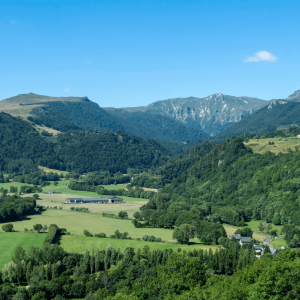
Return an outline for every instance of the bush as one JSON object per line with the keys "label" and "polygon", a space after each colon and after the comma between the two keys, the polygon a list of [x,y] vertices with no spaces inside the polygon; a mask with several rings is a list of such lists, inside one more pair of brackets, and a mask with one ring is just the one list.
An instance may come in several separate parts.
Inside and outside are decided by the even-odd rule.
{"label": "bush", "polygon": [[118,217],[121,219],[128,219],[128,215],[126,211],[121,211],[118,213]]}
{"label": "bush", "polygon": [[2,230],[6,232],[12,232],[13,230],[13,224],[9,223],[10,224],[6,224],[2,226]]}
{"label": "bush", "polygon": [[89,237],[93,237],[93,236],[88,230],[84,230],[84,232],[83,232],[85,236]]}
{"label": "bush", "polygon": [[153,235],[145,235],[141,238],[145,241],[154,242],[160,242],[163,240],[160,238],[155,238],[155,236]]}
{"label": "bush", "polygon": [[95,234],[95,237],[102,238],[106,238],[106,234],[104,233],[98,233],[100,234]]}

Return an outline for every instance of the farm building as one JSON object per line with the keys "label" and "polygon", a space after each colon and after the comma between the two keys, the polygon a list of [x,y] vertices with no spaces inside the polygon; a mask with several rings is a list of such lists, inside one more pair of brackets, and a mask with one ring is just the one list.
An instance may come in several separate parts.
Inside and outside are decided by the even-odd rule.
{"label": "farm building", "polygon": [[121,198],[116,197],[112,196],[106,196],[108,197],[100,198],[67,198],[65,202],[66,203],[74,204],[85,203],[123,203],[123,199]]}

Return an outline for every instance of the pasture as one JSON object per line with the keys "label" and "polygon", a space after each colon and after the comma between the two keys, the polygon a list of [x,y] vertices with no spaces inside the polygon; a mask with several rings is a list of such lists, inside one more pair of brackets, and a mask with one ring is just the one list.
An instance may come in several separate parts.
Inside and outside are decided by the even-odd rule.
{"label": "pasture", "polygon": [[[249,142],[245,143],[244,144],[252,149],[254,153],[258,153],[263,154],[268,151],[275,153],[276,155],[280,152],[284,153],[288,153],[289,149],[293,150],[291,151],[296,151],[296,147],[300,147],[300,139],[290,137],[286,138],[278,138],[256,139],[250,139]],[[274,143],[275,144],[270,144],[270,142]]]}
{"label": "pasture", "polygon": [[282,246],[287,247],[287,245],[286,241],[282,238],[276,238],[278,239],[273,239],[270,243],[273,248],[277,249],[281,249]]}
{"label": "pasture", "polygon": [[[24,231],[24,227],[30,229],[36,224],[48,225],[55,224],[62,228],[66,228],[71,234],[79,235],[83,235],[83,230],[88,230],[93,234],[103,232],[108,236],[112,235],[115,230],[125,231],[129,233],[132,238],[142,238],[142,236],[146,234],[162,238],[162,240],[167,241],[172,240],[172,234],[173,230],[157,228],[135,228],[131,221],[132,220],[124,220],[102,217],[102,215],[97,213],[87,213],[68,210],[64,210],[48,209],[41,214],[28,216],[19,221],[9,223],[13,223],[15,231]],[[109,207],[109,203],[102,206],[106,206]],[[111,204],[113,207],[115,204]]]}
{"label": "pasture", "polygon": [[136,249],[140,248],[141,250],[145,245],[149,245],[150,250],[156,250],[173,249],[173,251],[177,251],[178,248],[181,248],[182,250],[191,251],[194,249],[198,249],[209,250],[210,247],[214,251],[218,248],[215,246],[207,246],[202,244],[198,242],[194,244],[188,245],[181,245],[177,243],[149,242],[142,241],[136,240],[128,240],[105,238],[100,238],[80,236],[71,235],[71,236],[66,235],[59,237],[58,243],[65,251],[73,253],[82,253],[86,250],[90,251],[100,249],[104,249],[109,246],[111,246],[116,249],[119,249],[123,252],[127,247],[131,247]]}
{"label": "pasture", "polygon": [[46,235],[44,234],[32,233],[10,232],[0,232],[0,249],[1,253],[0,258],[0,270],[2,270],[3,266],[7,263],[12,260],[12,256],[14,255],[15,251],[15,250],[18,246],[22,246],[26,251],[29,251],[32,246],[38,247],[42,247],[44,239],[45,239]]}
{"label": "pasture", "polygon": [[[38,205],[45,206],[53,207],[55,206],[62,207],[63,210],[70,210],[71,207],[84,207],[89,209],[90,213],[104,213],[102,212],[117,214],[122,210],[127,211],[129,218],[132,218],[134,213],[139,210],[139,209],[144,203],[148,203],[146,199],[132,198],[122,196],[122,199],[124,199],[125,203],[119,204],[96,204],[92,203],[84,204],[65,204],[64,202],[67,198],[72,197],[77,197],[73,194],[40,194],[40,199],[36,201]],[[99,197],[102,195],[98,195],[95,197]],[[92,197],[94,196],[89,196]]]}
{"label": "pasture", "polygon": [[[261,232],[259,230],[259,224],[263,222],[260,220],[253,220],[249,222],[244,222],[255,232],[259,232],[257,233]],[[278,225],[270,224],[272,225],[272,229],[270,230],[277,230],[277,233],[280,233],[283,227],[283,225]]]}

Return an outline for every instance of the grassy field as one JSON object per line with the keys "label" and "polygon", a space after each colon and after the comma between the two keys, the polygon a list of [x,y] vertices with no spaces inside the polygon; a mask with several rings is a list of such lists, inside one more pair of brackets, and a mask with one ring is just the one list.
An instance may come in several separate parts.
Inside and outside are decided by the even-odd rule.
{"label": "grassy field", "polygon": [[39,168],[43,170],[43,171],[47,173],[51,172],[60,174],[62,173],[64,175],[68,173],[67,171],[62,171],[54,169],[52,169],[45,167],[39,166]]}
{"label": "grassy field", "polygon": [[[172,230],[157,228],[135,228],[130,220],[122,220],[102,217],[101,214],[79,212],[67,210],[56,210],[48,209],[40,215],[34,215],[25,217],[22,221],[12,222],[16,231],[24,231],[24,227],[30,229],[36,224],[48,225],[52,224],[56,224],[60,227],[65,228],[72,234],[83,235],[83,230],[88,230],[93,234],[103,232],[107,234],[108,236],[113,234],[115,230],[120,230],[121,232],[128,231],[132,238],[142,238],[143,235],[155,235],[155,237],[159,237],[166,241],[172,240]],[[116,206],[113,203],[112,206]],[[108,207],[110,205],[104,205]]]}
{"label": "grassy field", "polygon": [[273,248],[278,249],[280,249],[282,246],[287,247],[287,245],[286,241],[282,238],[277,238],[279,239],[274,239],[269,243],[271,244]]}
{"label": "grassy field", "polygon": [[136,249],[140,248],[141,250],[145,245],[149,246],[150,250],[167,249],[172,249],[176,252],[179,247],[183,250],[191,251],[194,249],[200,249],[207,250],[211,247],[214,252],[217,247],[215,246],[206,246],[200,243],[199,242],[191,245],[180,245],[177,243],[165,243],[149,242],[134,240],[126,240],[106,238],[100,238],[80,236],[70,235],[72,236],[61,236],[61,239],[57,242],[68,252],[78,253],[82,253],[87,249],[90,251],[98,249],[104,249],[109,246],[111,246],[117,249],[120,248],[121,251],[123,251],[128,247],[132,247]]}
{"label": "grassy field", "polygon": [[18,246],[22,246],[27,252],[32,246],[38,247],[41,247],[45,238],[45,234],[32,233],[28,233],[12,232],[13,233],[0,232],[0,249],[1,253],[0,258],[0,270],[2,270],[3,266],[11,260],[15,252],[15,250]]}
{"label": "grassy field", "polygon": [[[252,229],[252,230],[256,232],[260,232],[258,226],[259,228],[259,224],[263,222],[259,220],[257,221],[253,221],[255,220],[248,222],[245,223]],[[277,233],[280,233],[283,227],[283,225],[278,225],[270,224],[272,225],[272,229],[270,230],[274,230],[274,229],[278,231]]]}
{"label": "grassy field", "polygon": [[61,207],[65,210],[70,210],[71,207],[85,207],[89,209],[90,213],[104,213],[102,212],[117,214],[122,210],[127,211],[129,218],[132,218],[134,213],[139,210],[142,205],[148,201],[144,199],[134,198],[129,198],[130,201],[128,201],[127,197],[122,197],[126,203],[118,204],[96,204],[92,203],[84,204],[65,204],[64,202],[67,198],[71,197],[75,197],[75,195],[67,194],[40,194],[40,200],[37,200],[37,204],[47,207],[47,206],[51,207],[56,206]]}
{"label": "grassy field", "polygon": [[[245,143],[245,145],[251,147],[254,153],[258,153],[262,154],[268,151],[278,154],[279,152],[286,153],[287,153],[289,148],[294,151],[295,151],[295,147],[300,146],[300,139],[294,138],[288,137],[290,138],[279,138],[257,139],[250,139],[248,143]],[[274,145],[272,145],[267,142],[274,142]]]}

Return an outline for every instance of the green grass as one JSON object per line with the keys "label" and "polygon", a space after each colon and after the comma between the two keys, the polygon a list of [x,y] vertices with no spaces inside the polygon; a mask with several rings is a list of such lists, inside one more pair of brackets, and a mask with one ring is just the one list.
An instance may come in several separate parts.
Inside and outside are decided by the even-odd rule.
{"label": "green grass", "polygon": [[105,189],[109,190],[113,190],[126,189],[127,184],[119,184],[115,185],[101,185],[105,187]]}
{"label": "green grass", "polygon": [[0,258],[0,270],[2,270],[3,266],[7,263],[11,261],[16,249],[18,246],[22,246],[27,252],[33,246],[37,247],[41,247],[46,236],[45,234],[31,233],[11,232],[0,232],[0,249],[1,253]]}
{"label": "green grass", "polygon": [[[40,215],[36,215],[28,216],[21,221],[11,222],[14,225],[14,229],[18,231],[24,231],[24,227],[30,229],[36,224],[48,225],[52,224],[56,224],[60,227],[65,228],[73,234],[79,235],[83,235],[83,230],[88,230],[93,234],[103,232],[107,234],[108,236],[113,234],[115,230],[120,230],[121,232],[128,231],[132,238],[142,238],[143,235],[154,235],[161,238],[166,241],[172,240],[172,234],[173,230],[157,228],[135,228],[131,221],[132,220],[122,220],[102,217],[100,213],[86,213],[67,210],[57,210],[49,209]],[[103,207],[105,206],[110,210],[110,205],[98,205]],[[113,208],[114,204],[111,204]]]}
{"label": "green grass", "polygon": [[[248,143],[245,143],[245,145],[251,147],[254,153],[258,153],[262,154],[268,151],[278,154],[279,152],[286,153],[287,153],[289,148],[293,150],[294,152],[296,146],[300,146],[300,139],[298,139],[293,137],[290,137],[286,138],[277,138],[255,139],[250,139]],[[274,145],[271,145],[266,142],[270,141],[268,142],[274,142]]]}
{"label": "green grass", "polygon": [[197,244],[189,245],[180,245],[177,243],[167,243],[149,242],[134,240],[126,240],[106,238],[100,238],[80,236],[71,235],[69,236],[61,236],[59,242],[60,246],[64,248],[66,252],[78,253],[82,253],[87,249],[90,251],[98,249],[104,249],[109,246],[111,246],[117,249],[120,248],[121,251],[123,251],[128,247],[132,247],[136,249],[140,248],[141,250],[145,245],[149,246],[150,250],[167,249],[172,249],[176,252],[179,247],[183,250],[191,251],[194,249],[201,249],[208,250],[210,247],[214,250],[218,247],[214,246],[206,246],[198,242]]}
{"label": "green grass", "polygon": [[286,241],[282,238],[277,238],[279,239],[274,239],[269,243],[271,244],[273,248],[278,249],[280,249],[282,246],[287,247],[287,245]]}
{"label": "green grass", "polygon": [[62,174],[65,176],[68,172],[69,171],[62,171],[54,169],[51,169],[46,167],[38,166],[38,167],[46,172],[46,173],[51,172],[55,173]]}
{"label": "green grass", "polygon": [[[252,231],[260,233],[259,228],[258,228],[260,223],[262,223],[262,221],[261,220],[253,221],[255,220],[249,222],[245,222],[252,230]],[[283,225],[278,225],[270,224],[272,225],[272,229],[270,230],[274,230],[274,229],[278,231],[277,233],[280,233],[283,227]]]}

